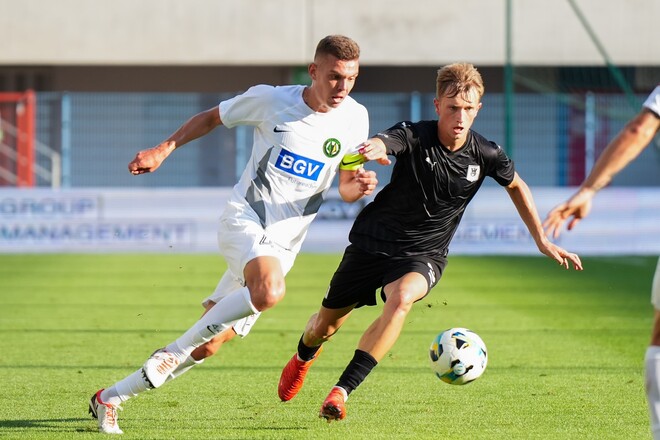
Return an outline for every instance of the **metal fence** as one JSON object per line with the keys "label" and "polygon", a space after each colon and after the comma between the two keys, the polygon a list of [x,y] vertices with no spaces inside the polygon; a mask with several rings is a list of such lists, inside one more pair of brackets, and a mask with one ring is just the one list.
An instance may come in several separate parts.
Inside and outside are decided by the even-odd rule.
{"label": "metal fence", "polygon": [[[37,141],[61,154],[61,186],[78,188],[93,187],[205,187],[234,185],[250,154],[252,135],[250,127],[240,127],[230,130],[223,127],[177,151],[155,173],[136,177],[128,174],[127,165],[137,151],[156,145],[168,136],[193,114],[211,107],[233,94],[95,93],[37,93]],[[482,108],[472,128],[504,147],[514,159],[518,171],[529,184],[535,186],[565,186],[579,183],[599,153],[634,113],[622,95],[515,94],[512,119],[514,144],[506,145],[504,137],[505,127],[504,94],[484,95]],[[354,93],[354,97],[369,109],[371,134],[403,120],[435,119],[432,94]],[[660,186],[660,149],[648,148],[643,156],[617,177],[615,184],[633,186]],[[384,184],[388,179],[390,169],[379,169],[379,180]],[[37,178],[37,186],[51,185]],[[638,96],[640,104],[645,96]]]}

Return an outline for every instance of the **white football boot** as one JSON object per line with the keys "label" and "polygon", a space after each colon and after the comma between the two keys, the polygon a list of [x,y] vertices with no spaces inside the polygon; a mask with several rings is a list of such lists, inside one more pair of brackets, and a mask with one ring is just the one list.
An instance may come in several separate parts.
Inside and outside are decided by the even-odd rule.
{"label": "white football boot", "polygon": [[99,432],[107,434],[123,434],[123,431],[119,427],[117,421],[118,417],[117,410],[121,409],[121,407],[108,404],[101,401],[100,395],[103,389],[101,389],[91,397],[89,404],[89,413],[98,420],[98,426]]}
{"label": "white football boot", "polygon": [[158,388],[169,378],[179,365],[180,361],[174,354],[168,352],[163,349],[161,349],[154,352],[148,360],[144,364],[142,368],[143,377],[151,388]]}

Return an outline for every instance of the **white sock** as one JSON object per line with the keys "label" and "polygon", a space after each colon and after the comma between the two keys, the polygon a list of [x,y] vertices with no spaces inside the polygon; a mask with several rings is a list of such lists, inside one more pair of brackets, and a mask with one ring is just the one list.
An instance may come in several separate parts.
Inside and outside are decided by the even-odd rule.
{"label": "white sock", "polygon": [[187,331],[175,341],[166,347],[166,351],[175,354],[183,363],[187,359],[195,348],[207,342],[220,333],[230,327],[238,320],[258,312],[251,301],[248,289],[244,287],[234,292],[223,298],[204,315]]}
{"label": "white sock", "polygon": [[344,398],[344,402],[346,402],[348,398],[348,393],[343,387],[339,386],[334,386],[333,389],[338,389],[342,394]]}
{"label": "white sock", "polygon": [[192,356],[189,356],[184,362],[180,363],[176,369],[172,372],[170,376],[168,376],[165,382],[166,383],[173,379],[178,377],[185,373],[195,366],[203,363],[204,359],[199,360],[195,360]]}
{"label": "white sock", "polygon": [[[182,361],[174,373],[174,377],[180,376],[198,363],[190,355],[195,348],[207,342],[220,333],[233,325],[235,321],[242,318],[258,312],[251,302],[248,288],[241,288],[222,299],[193,325],[190,329],[175,341],[166,347],[166,351],[174,354]],[[144,378],[141,367],[135,372],[103,391],[100,396],[102,401],[114,405],[118,405],[139,394],[149,389],[148,385]]]}
{"label": "white sock", "polygon": [[117,406],[142,392],[147,391],[149,388],[142,374],[142,367],[135,372],[106,389],[102,392],[100,397],[102,402]]}
{"label": "white sock", "polygon": [[[141,393],[150,389],[142,374],[142,367],[140,369],[101,392],[101,401],[112,405],[117,406]],[[204,359],[197,361],[190,355],[184,362],[180,363],[176,370],[166,379],[166,383],[185,373],[195,366],[202,363]]]}
{"label": "white sock", "polygon": [[645,358],[645,386],[650,415],[651,428],[654,440],[660,440],[660,346],[652,346],[647,347]]}

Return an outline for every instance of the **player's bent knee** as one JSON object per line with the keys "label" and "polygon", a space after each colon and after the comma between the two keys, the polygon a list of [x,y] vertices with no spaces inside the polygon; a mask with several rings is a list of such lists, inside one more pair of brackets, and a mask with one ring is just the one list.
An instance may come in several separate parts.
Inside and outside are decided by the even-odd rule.
{"label": "player's bent knee", "polygon": [[260,312],[273,307],[282,300],[285,294],[285,283],[284,279],[278,272],[262,272],[252,277],[246,279],[246,285],[250,294],[250,299],[254,308]]}
{"label": "player's bent knee", "polygon": [[397,310],[408,312],[416,300],[418,295],[412,292],[408,291],[400,291],[388,296],[386,304],[387,305]]}
{"label": "player's bent knee", "polygon": [[285,289],[283,285],[282,286],[270,287],[258,290],[253,293],[251,291],[251,300],[254,307],[260,312],[273,307],[280,301],[282,300],[285,294]]}

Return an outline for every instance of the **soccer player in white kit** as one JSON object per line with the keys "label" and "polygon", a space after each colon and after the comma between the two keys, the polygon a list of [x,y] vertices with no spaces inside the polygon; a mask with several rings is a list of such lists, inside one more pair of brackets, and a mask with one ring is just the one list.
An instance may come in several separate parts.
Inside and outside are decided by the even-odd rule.
{"label": "soccer player in white kit", "polygon": [[309,87],[294,85],[277,87],[258,85],[239,95],[192,117],[165,141],[153,148],[139,152],[128,167],[132,175],[155,171],[173,150],[221,125],[231,128],[238,125],[254,126],[254,142],[251,157],[220,219],[218,242],[228,267],[211,296],[204,301],[205,312],[197,323],[175,341],[153,353],[140,369],[108,388],[97,391],[90,400],[89,411],[98,421],[99,431],[111,434],[123,434],[117,423],[117,410],[120,404],[142,392],[159,386],[193,367],[217,351],[220,345],[237,334],[245,336],[260,313],[278,303],[285,295],[285,276],[291,268],[309,228],[339,169],[339,192],[343,200],[351,202],[373,192],[377,183],[375,173],[361,167],[361,162],[382,156],[374,147],[361,145],[368,135],[368,114],[366,108],[348,96],[359,73],[359,47],[352,39],[343,36],[331,35],[319,41],[313,61],[308,68],[312,83]]}
{"label": "soccer player in white kit", "polygon": [[[651,142],[660,129],[660,83],[644,102],[642,109],[609,144],[597,161],[589,175],[574,195],[565,202],[553,208],[546,218],[544,225],[549,233],[558,238],[562,227],[569,217],[573,217],[568,224],[569,231],[589,214],[593,197],[597,192],[608,184],[614,176],[641,153]],[[651,428],[654,440],[660,440],[660,259],[653,280],[651,301],[655,309],[654,322],[650,344],[645,354],[645,369],[646,391],[650,414]]]}

